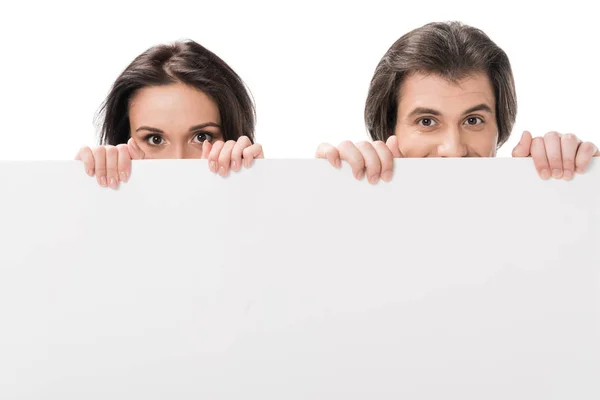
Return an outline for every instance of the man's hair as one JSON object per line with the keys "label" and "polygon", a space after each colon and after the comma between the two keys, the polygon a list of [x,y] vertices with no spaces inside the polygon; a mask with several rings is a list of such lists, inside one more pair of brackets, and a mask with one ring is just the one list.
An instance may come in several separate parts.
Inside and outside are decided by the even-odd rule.
{"label": "man's hair", "polygon": [[510,62],[505,52],[499,47],[481,30],[458,22],[436,22],[427,24],[404,35],[391,46],[379,63],[370,84],[365,109],[365,123],[372,140],[384,140],[393,135],[396,123],[400,89],[405,78],[413,73],[435,74],[452,82],[457,82],[471,74],[483,72],[488,76],[493,87],[496,105],[496,114],[499,136],[497,147],[505,143],[509,137],[516,118],[517,110],[516,92]]}
{"label": "man's hair", "polygon": [[148,49],[133,60],[115,81],[99,112],[102,122],[100,137],[101,144],[115,145],[127,142],[130,136],[129,111],[129,102],[138,90],[145,87],[167,85],[175,83],[183,83],[204,92],[216,103],[220,112],[222,131],[225,140],[236,140],[242,136],[247,136],[253,143],[256,113],[253,101],[243,81],[230,66],[215,54],[194,41],[188,40],[167,44],[158,45]]}

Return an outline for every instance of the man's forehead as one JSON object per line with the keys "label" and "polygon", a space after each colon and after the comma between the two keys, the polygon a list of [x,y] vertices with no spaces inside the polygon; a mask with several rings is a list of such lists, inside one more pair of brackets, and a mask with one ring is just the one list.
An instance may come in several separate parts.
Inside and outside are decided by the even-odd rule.
{"label": "man's forehead", "polygon": [[[447,109],[465,109],[477,104],[488,104],[492,109],[494,105],[494,94],[492,85],[488,77],[482,73],[475,73],[457,81],[451,81],[438,75],[430,74],[422,74],[416,73],[405,78],[399,93],[400,101],[399,106],[403,106],[408,108],[415,107],[427,107]],[[407,113],[411,110],[404,109]]]}

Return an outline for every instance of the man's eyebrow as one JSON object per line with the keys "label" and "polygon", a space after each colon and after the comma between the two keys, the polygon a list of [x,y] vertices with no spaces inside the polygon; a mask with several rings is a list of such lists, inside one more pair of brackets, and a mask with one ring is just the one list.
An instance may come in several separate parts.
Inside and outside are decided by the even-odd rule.
{"label": "man's eyebrow", "polygon": [[205,123],[197,125],[190,127],[189,131],[193,131],[205,128],[210,126],[211,127],[215,127],[221,129],[221,127],[219,124],[212,122],[209,122]]}
{"label": "man's eyebrow", "polygon": [[477,105],[468,109],[465,111],[464,111],[463,115],[469,114],[478,111],[486,111],[492,114],[493,114],[493,112],[491,108],[486,104],[484,103]]}
{"label": "man's eyebrow", "polygon": [[417,115],[428,114],[438,116],[442,115],[440,114],[442,113],[434,109],[421,107],[417,107],[407,116],[412,117]]}
{"label": "man's eyebrow", "polygon": [[137,132],[141,130],[146,130],[155,133],[163,133],[163,131],[159,129],[147,126],[142,126],[138,128],[137,127],[136,132]]}

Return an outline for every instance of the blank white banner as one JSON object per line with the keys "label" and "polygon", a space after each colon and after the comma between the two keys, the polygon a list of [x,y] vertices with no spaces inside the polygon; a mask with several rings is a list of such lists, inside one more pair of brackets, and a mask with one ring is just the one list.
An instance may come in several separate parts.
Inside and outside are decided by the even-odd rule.
{"label": "blank white banner", "polygon": [[374,185],[354,180],[348,165],[337,171],[323,160],[259,160],[251,168],[224,179],[209,172],[205,160],[135,161],[131,180],[116,191],[99,187],[78,162],[0,162],[0,399],[262,399],[559,399],[600,399],[600,166],[595,159],[589,171],[571,181],[540,180],[530,159],[397,159],[393,182]]}

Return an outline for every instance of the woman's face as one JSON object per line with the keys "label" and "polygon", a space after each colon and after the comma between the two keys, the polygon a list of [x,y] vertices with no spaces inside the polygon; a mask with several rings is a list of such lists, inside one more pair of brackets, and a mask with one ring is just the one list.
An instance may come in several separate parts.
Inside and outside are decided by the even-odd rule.
{"label": "woman's face", "polygon": [[223,139],[219,109],[214,101],[203,92],[193,87],[180,83],[166,85],[146,87],[138,90],[130,100],[129,111],[130,132],[132,137],[144,152],[147,158],[154,159],[180,159],[201,158],[202,152],[202,145],[204,141],[212,142]]}

